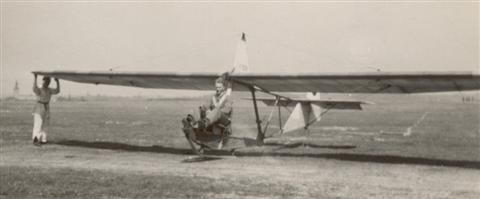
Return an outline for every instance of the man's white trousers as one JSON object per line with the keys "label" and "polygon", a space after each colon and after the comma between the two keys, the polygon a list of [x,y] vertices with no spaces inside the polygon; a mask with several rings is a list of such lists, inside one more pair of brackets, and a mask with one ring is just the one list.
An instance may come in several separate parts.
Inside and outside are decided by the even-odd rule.
{"label": "man's white trousers", "polygon": [[34,123],[33,128],[32,139],[36,139],[34,138],[37,137],[38,141],[43,142],[47,142],[47,133],[48,119],[44,117],[41,116],[43,115],[36,113],[33,114],[34,118]]}

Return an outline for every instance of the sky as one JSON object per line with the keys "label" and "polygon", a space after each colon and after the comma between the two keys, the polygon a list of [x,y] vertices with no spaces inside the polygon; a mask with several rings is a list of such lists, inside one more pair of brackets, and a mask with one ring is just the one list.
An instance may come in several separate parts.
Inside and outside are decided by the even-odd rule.
{"label": "sky", "polygon": [[[15,81],[19,82],[21,94],[31,94],[33,77],[30,71],[39,70],[132,70],[136,71],[223,72],[232,67],[237,42],[244,31],[247,36],[250,72],[304,73],[313,72],[373,72],[378,69],[388,72],[403,71],[479,71],[479,2],[314,2],[226,3],[212,2],[208,3],[168,2],[64,2],[60,1],[32,2],[1,1],[1,97],[12,95]],[[118,95],[122,96],[141,95],[183,95],[185,91],[171,91],[82,84],[62,81],[62,95]]]}

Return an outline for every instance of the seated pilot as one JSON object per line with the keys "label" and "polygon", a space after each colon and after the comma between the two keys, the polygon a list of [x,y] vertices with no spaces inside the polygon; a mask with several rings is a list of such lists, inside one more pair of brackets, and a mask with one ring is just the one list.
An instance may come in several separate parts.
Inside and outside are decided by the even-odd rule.
{"label": "seated pilot", "polygon": [[200,115],[200,119],[196,123],[192,115],[188,115],[186,119],[192,126],[196,126],[199,130],[204,130],[208,128],[213,124],[218,124],[224,127],[228,126],[231,122],[232,106],[233,102],[229,100],[232,90],[230,82],[228,80],[228,73],[226,73],[221,76],[217,78],[215,82],[216,92],[209,101],[208,106],[203,105],[199,107]]}

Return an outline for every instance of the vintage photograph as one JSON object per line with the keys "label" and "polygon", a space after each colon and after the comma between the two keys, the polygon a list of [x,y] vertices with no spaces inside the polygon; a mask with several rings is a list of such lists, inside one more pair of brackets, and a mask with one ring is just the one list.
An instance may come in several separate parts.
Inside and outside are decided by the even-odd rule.
{"label": "vintage photograph", "polygon": [[480,198],[480,1],[108,1],[32,1],[0,0],[0,198],[272,198]]}

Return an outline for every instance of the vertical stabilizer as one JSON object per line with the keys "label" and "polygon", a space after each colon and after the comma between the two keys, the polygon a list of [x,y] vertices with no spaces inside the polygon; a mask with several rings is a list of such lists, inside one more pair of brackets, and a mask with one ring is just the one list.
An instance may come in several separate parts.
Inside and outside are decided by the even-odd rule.
{"label": "vertical stabilizer", "polygon": [[233,65],[235,73],[246,73],[250,72],[249,70],[248,59],[247,50],[246,37],[245,33],[242,33],[240,41],[238,42],[236,52],[234,61],[234,65]]}

